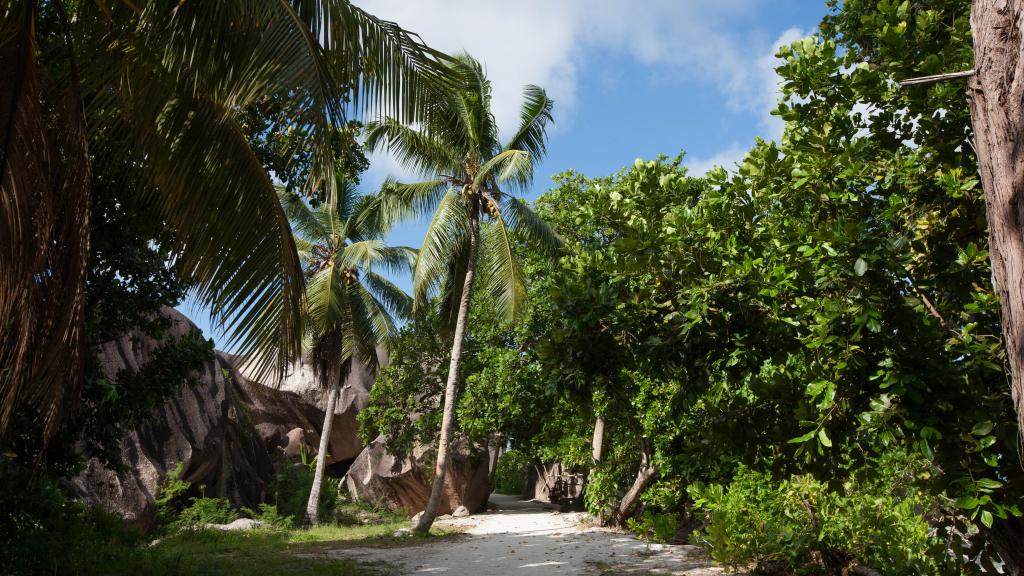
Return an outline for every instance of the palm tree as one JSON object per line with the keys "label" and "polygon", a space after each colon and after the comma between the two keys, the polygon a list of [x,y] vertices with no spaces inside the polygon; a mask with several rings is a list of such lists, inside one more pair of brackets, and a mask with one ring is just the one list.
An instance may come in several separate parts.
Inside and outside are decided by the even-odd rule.
{"label": "palm tree", "polygon": [[0,435],[5,431],[16,408],[39,412],[47,439],[53,435],[62,416],[77,400],[85,351],[82,302],[89,250],[91,166],[89,148],[102,149],[115,140],[136,155],[125,164],[135,167],[155,219],[176,231],[179,274],[230,337],[227,345],[255,362],[256,374],[280,376],[301,348],[302,267],[271,178],[257,159],[236,120],[245,108],[270,99],[283,99],[294,111],[295,123],[311,135],[309,192],[335,194],[332,135],[350,110],[399,113],[410,122],[421,116],[424,93],[446,83],[446,57],[426,47],[417,37],[342,0],[218,0],[213,2],[12,0],[0,6],[0,264]]}
{"label": "palm tree", "polygon": [[432,293],[440,292],[443,310],[454,331],[441,428],[430,498],[414,530],[426,534],[437,514],[445,478],[453,427],[454,411],[459,391],[459,370],[468,313],[478,270],[481,282],[507,321],[515,318],[526,305],[526,283],[517,255],[516,238],[553,252],[561,242],[547,224],[510,191],[523,190],[531,183],[534,163],[545,155],[546,127],[551,121],[552,100],[537,86],[526,86],[519,130],[502,146],[491,110],[491,87],[479,62],[463,54],[451,66],[463,83],[457,88],[440,94],[425,106],[424,120],[417,128],[391,117],[368,125],[367,147],[388,149],[399,161],[432,180],[414,184],[387,181],[367,215],[386,227],[395,221],[424,213],[436,207],[413,271],[414,302],[417,309],[426,306]]}
{"label": "palm tree", "polygon": [[304,318],[305,346],[316,379],[327,392],[327,403],[313,482],[306,512],[306,521],[317,524],[321,489],[335,409],[341,387],[349,375],[353,360],[360,361],[373,372],[378,366],[377,350],[396,332],[393,316],[408,318],[412,307],[411,298],[375,270],[382,268],[395,272],[411,270],[416,252],[410,248],[385,246],[377,232],[358,222],[359,199],[352,184],[339,182],[335,201],[324,203],[313,209],[297,196],[282,191],[281,201],[295,234],[295,242],[307,281]]}

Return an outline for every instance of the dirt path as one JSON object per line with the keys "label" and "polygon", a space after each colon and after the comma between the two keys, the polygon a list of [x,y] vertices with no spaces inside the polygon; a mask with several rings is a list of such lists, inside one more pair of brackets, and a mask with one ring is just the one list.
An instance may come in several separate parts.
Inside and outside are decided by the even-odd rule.
{"label": "dirt path", "polygon": [[463,519],[448,519],[436,525],[462,528],[469,536],[464,538],[395,548],[352,548],[322,551],[328,557],[352,559],[370,563],[387,563],[398,567],[400,574],[424,574],[518,576],[541,574],[557,574],[561,575],[682,574],[689,576],[703,576],[722,573],[721,569],[709,567],[709,562],[700,559],[692,546],[648,545],[627,534],[598,528],[580,527],[586,514],[552,512],[536,502],[524,502],[509,496],[493,495],[489,501],[499,509]]}

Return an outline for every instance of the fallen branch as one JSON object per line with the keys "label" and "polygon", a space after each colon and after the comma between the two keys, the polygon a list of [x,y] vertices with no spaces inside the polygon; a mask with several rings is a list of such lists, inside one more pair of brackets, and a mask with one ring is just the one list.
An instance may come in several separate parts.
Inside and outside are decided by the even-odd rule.
{"label": "fallen branch", "polygon": [[898,82],[898,86],[905,87],[934,83],[954,79],[970,77],[975,74],[975,70],[971,69],[966,71],[955,72],[932,75],[903,80]]}

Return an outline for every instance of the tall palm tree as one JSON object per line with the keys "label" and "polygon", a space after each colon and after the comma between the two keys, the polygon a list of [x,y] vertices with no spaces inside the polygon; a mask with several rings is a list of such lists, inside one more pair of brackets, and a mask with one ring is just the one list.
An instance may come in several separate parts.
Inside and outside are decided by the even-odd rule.
{"label": "tall palm tree", "polygon": [[551,122],[552,99],[539,86],[526,86],[519,128],[508,142],[502,146],[491,109],[491,87],[479,62],[463,54],[451,66],[462,83],[425,104],[424,120],[417,128],[392,117],[368,125],[367,145],[372,148],[387,148],[401,162],[431,179],[414,185],[387,181],[367,214],[385,227],[396,221],[436,209],[414,266],[413,279],[415,307],[422,308],[434,292],[440,292],[443,311],[453,324],[453,342],[445,393],[442,423],[430,497],[415,531],[427,533],[437,513],[445,479],[459,387],[459,369],[471,296],[479,270],[482,283],[506,319],[513,320],[526,305],[526,286],[515,243],[516,238],[553,252],[561,243],[551,228],[511,192],[524,190],[532,180],[534,163],[545,155],[547,125]]}
{"label": "tall palm tree", "polygon": [[89,250],[91,165],[89,150],[117,140],[137,155],[125,164],[135,166],[148,189],[139,191],[152,200],[154,218],[175,230],[179,255],[175,263],[198,301],[210,307],[215,322],[230,333],[227,345],[255,361],[258,375],[280,374],[301,349],[302,267],[270,177],[254,154],[236,120],[241,110],[269,98],[285,99],[313,144],[309,190],[334,195],[334,156],[331,135],[349,110],[397,113],[410,122],[421,116],[424,93],[446,83],[446,57],[426,47],[417,37],[342,0],[219,0],[207,3],[160,0],[99,0],[82,2],[10,0],[0,5],[0,224],[0,434],[4,433],[16,408],[39,411],[46,439],[52,436],[64,412],[74,406],[83,376],[84,338],[82,302]]}
{"label": "tall palm tree", "polygon": [[409,318],[412,306],[412,299],[377,271],[382,268],[394,272],[409,271],[415,259],[415,252],[412,248],[384,246],[378,232],[357,221],[360,200],[351,184],[340,181],[334,201],[328,201],[313,209],[294,194],[281,192],[281,201],[295,234],[294,239],[307,281],[304,318],[305,347],[316,379],[327,392],[327,403],[313,482],[306,512],[306,521],[317,524],[321,490],[335,408],[341,388],[350,373],[353,361],[359,361],[373,373],[378,365],[377,351],[395,332],[394,316]]}

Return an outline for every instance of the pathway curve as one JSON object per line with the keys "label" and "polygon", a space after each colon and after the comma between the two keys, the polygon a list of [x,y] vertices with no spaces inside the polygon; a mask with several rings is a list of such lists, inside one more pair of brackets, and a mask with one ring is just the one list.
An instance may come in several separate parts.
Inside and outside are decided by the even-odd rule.
{"label": "pathway curve", "polygon": [[587,515],[580,513],[560,513],[549,510],[540,503],[494,494],[489,501],[498,509],[466,518],[438,521],[435,525],[457,527],[464,530],[468,537],[406,547],[384,548],[350,548],[321,551],[328,557],[345,558],[372,563],[387,563],[398,567],[401,574],[444,574],[452,576],[528,576],[544,574],[587,575],[671,574],[693,576],[706,576],[723,572],[700,558],[693,546],[649,545],[627,534],[602,528],[581,526]]}

